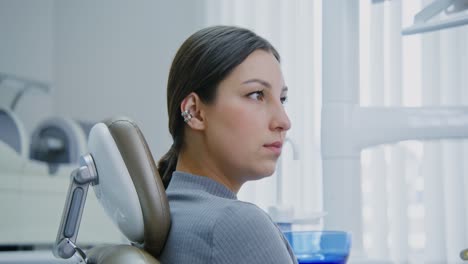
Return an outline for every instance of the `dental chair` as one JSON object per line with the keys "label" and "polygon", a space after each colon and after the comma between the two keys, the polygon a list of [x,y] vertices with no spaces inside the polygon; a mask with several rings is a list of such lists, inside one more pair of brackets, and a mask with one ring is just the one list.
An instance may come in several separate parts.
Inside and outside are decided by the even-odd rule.
{"label": "dental chair", "polygon": [[[112,263],[161,263],[157,260],[163,248],[170,228],[170,211],[164,187],[159,175],[151,153],[141,131],[134,122],[127,118],[117,118],[94,125],[90,132],[88,142],[89,153],[80,157],[80,166],[71,173],[70,185],[61,222],[53,252],[56,257],[67,259],[78,254],[85,263],[107,264]],[[77,245],[76,241],[89,185],[93,186],[95,194],[106,212],[130,243],[119,245],[99,245],[87,250],[80,249]]]}

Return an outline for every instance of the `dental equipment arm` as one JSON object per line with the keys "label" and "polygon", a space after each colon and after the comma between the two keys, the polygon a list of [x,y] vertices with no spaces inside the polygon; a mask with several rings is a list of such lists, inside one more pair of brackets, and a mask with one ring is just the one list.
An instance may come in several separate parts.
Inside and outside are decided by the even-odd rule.
{"label": "dental equipment arm", "polygon": [[89,154],[80,157],[80,167],[71,172],[70,184],[59,230],[58,231],[57,238],[53,250],[54,257],[67,259],[73,256],[77,252],[87,263],[87,258],[84,252],[76,246],[76,242],[79,228],[88,190],[90,184],[94,185],[98,182],[97,171],[92,156]]}

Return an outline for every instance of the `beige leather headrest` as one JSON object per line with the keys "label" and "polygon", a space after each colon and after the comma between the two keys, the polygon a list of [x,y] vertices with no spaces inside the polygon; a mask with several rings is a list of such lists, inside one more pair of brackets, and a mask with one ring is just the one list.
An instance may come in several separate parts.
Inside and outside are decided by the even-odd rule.
{"label": "beige leather headrest", "polygon": [[159,256],[163,248],[170,228],[170,211],[164,187],[151,153],[144,137],[142,133],[135,123],[126,117],[121,118],[115,118],[105,122],[118,148],[130,175],[137,193],[143,216],[144,230],[144,238],[143,247],[147,252],[156,257]]}

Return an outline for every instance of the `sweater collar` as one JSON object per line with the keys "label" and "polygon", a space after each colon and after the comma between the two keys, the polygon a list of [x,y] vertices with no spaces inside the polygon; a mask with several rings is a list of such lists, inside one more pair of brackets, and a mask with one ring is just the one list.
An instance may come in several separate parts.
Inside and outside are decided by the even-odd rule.
{"label": "sweater collar", "polygon": [[174,171],[169,185],[168,189],[174,188],[174,187],[178,188],[199,189],[204,190],[210,194],[224,198],[237,200],[237,195],[222,184],[212,179],[205,176],[201,176],[179,171]]}

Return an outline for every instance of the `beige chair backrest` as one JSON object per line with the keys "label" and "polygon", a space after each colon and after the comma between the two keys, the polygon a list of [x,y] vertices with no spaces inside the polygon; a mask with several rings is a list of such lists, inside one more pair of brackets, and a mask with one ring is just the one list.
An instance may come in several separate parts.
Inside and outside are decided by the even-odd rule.
{"label": "beige chair backrest", "polygon": [[89,253],[89,259],[91,264],[94,259],[98,263],[148,263],[143,261],[147,261],[151,260],[151,256],[156,258],[160,255],[165,243],[170,227],[170,212],[165,190],[150,150],[144,137],[141,131],[135,123],[127,118],[116,118],[104,122],[107,126],[118,148],[132,179],[137,192],[143,215],[144,227],[144,241],[142,250],[135,247],[123,245],[99,247]]}

